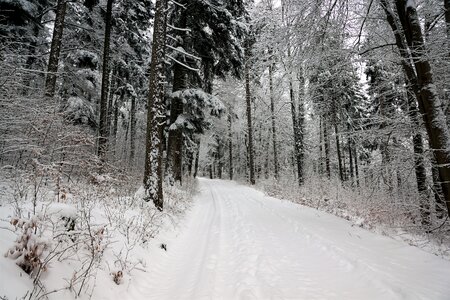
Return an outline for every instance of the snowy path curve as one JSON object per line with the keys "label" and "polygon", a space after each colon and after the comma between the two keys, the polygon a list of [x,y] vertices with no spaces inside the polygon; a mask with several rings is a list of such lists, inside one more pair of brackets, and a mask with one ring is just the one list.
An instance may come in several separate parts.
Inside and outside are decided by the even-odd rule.
{"label": "snowy path curve", "polygon": [[168,244],[168,252],[160,251],[154,262],[149,262],[151,271],[130,286],[122,299],[450,299],[450,262],[444,260],[403,243],[353,227],[349,222],[316,210],[265,196],[256,190],[228,181],[200,179],[200,193],[196,198],[196,204],[186,217],[187,221],[179,236]]}

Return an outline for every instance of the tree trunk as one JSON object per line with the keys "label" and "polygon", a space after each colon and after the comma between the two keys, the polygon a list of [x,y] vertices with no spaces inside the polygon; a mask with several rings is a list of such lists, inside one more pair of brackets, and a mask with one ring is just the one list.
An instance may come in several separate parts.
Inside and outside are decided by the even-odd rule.
{"label": "tree trunk", "polygon": [[293,80],[291,76],[289,83],[290,100],[291,106],[291,112],[293,125],[294,143],[294,156],[295,162],[297,169],[297,177],[298,185],[301,186],[303,182],[303,176],[302,161],[300,153],[300,134],[299,122],[297,116],[294,93]]}
{"label": "tree trunk", "polygon": [[220,138],[219,138],[217,142],[218,142],[217,151],[217,177],[220,179],[222,179],[223,161],[222,153],[223,151],[222,142]]}
{"label": "tree trunk", "polygon": [[357,187],[360,187],[359,175],[358,162],[358,158],[356,146],[355,146],[353,151],[354,151],[353,155],[354,159],[355,172],[355,176],[357,185]]}
{"label": "tree trunk", "polygon": [[255,184],[254,169],[253,145],[253,132],[251,110],[251,102],[250,79],[250,58],[251,56],[250,43],[247,39],[245,47],[245,70],[244,68],[245,76],[245,80],[246,102],[247,128],[248,134],[247,132],[248,138],[248,146],[249,168],[249,180],[251,185]]}
{"label": "tree trunk", "polygon": [[117,72],[115,67],[112,67],[112,71],[111,69],[109,74],[108,93],[108,100],[107,117],[108,135],[110,138],[110,148],[114,148],[115,144],[115,140],[111,139],[113,131],[113,126],[115,109],[115,105],[116,103],[114,101],[115,91],[117,88],[118,83],[116,79],[117,77]]}
{"label": "tree trunk", "polygon": [[232,133],[232,119],[231,112],[228,116],[228,137],[229,163],[229,176],[230,180],[233,180],[233,152]]}
{"label": "tree trunk", "polygon": [[[170,108],[169,127],[167,145],[167,161],[166,176],[169,176],[170,180],[168,181],[172,182],[172,179],[181,183],[182,179],[183,133],[183,127],[179,124],[175,124],[179,116],[183,114],[183,104],[182,99],[176,98],[172,98]],[[173,78],[172,91],[174,92],[183,90],[187,88],[187,76],[185,67],[179,63],[175,62],[173,66]],[[186,28],[187,24],[187,15],[186,8],[182,7],[176,6],[176,10],[179,10],[179,19],[176,25],[179,28]],[[186,31],[181,31],[179,35],[177,46],[187,50],[186,40],[187,41]],[[184,56],[178,59],[184,64],[188,64]],[[188,1],[181,0],[181,5],[186,5]]]}
{"label": "tree trunk", "polygon": [[420,206],[421,210],[421,217],[423,225],[428,225],[430,221],[429,219],[430,211],[427,194],[426,173],[424,162],[424,149],[422,136],[420,132],[421,126],[416,104],[416,100],[414,94],[408,90],[407,95],[409,110],[409,115],[412,121],[415,126],[415,132],[416,132],[413,136],[413,140],[414,160],[416,180],[419,196],[421,200]]}
{"label": "tree trunk", "polygon": [[298,116],[297,120],[298,134],[298,158],[300,162],[300,171],[298,171],[298,177],[299,184],[304,184],[304,154],[305,150],[304,143],[304,139],[305,133],[304,135],[305,121],[305,113],[304,100],[302,92],[303,91],[304,81],[303,76],[299,75],[298,105]]}
{"label": "tree trunk", "polygon": [[109,125],[107,121],[108,110],[107,108],[108,100],[109,78],[109,65],[111,25],[112,12],[112,8],[113,0],[107,0],[107,7],[105,25],[104,47],[103,54],[102,86],[101,88],[100,107],[99,129],[98,142],[98,151],[97,153],[103,163],[106,161],[106,154],[108,150],[108,129]]}
{"label": "tree trunk", "polygon": [[324,143],[325,157],[325,163],[326,173],[328,178],[331,178],[330,159],[330,143],[328,131],[328,126],[325,118],[324,117],[323,128]]}
{"label": "tree trunk", "polygon": [[[32,25],[33,31],[33,38],[30,43],[28,47],[28,56],[26,60],[25,67],[27,71],[32,69],[35,62],[37,58],[37,49],[38,44],[37,42],[39,38],[42,19],[42,9],[38,10],[38,15]],[[25,96],[30,88],[35,88],[36,86],[35,84],[31,84],[34,82],[35,75],[31,74],[23,74],[23,83],[24,87],[22,93]]]}
{"label": "tree trunk", "polygon": [[48,65],[47,68],[47,75],[45,85],[45,95],[48,97],[53,97],[55,93],[56,85],[56,77],[58,69],[62,38],[63,34],[64,26],[64,22],[66,11],[67,4],[66,0],[58,0],[57,2],[55,19],[51,46]]}
{"label": "tree trunk", "polygon": [[130,150],[128,163],[130,171],[131,169],[132,171],[134,166],[135,152],[135,148],[136,128],[136,97],[133,95],[131,95],[130,122]]}
{"label": "tree trunk", "polygon": [[418,98],[420,112],[422,115],[428,136],[430,147],[434,152],[438,166],[438,169],[448,213],[450,213],[450,135],[446,120],[446,117],[442,109],[441,102],[437,95],[430,63],[427,57],[427,50],[423,38],[419,20],[416,9],[413,5],[407,5],[407,0],[396,0],[397,8],[408,46],[410,50],[417,76]]}
{"label": "tree trunk", "polygon": [[[349,136],[347,142],[348,146],[349,164],[349,173],[351,181],[352,186],[354,182],[354,172],[353,161],[352,144],[351,139]],[[347,129],[350,130],[350,128]]]}
{"label": "tree trunk", "polygon": [[196,178],[198,173],[199,161],[200,144],[200,139],[197,144],[196,158],[195,159],[194,172],[193,177]]}
{"label": "tree trunk", "polygon": [[343,182],[344,180],[343,170],[342,163],[341,149],[340,144],[338,128],[338,127],[335,121],[334,125],[335,133],[336,144],[338,163],[340,180]]}
{"label": "tree trunk", "polygon": [[[450,51],[450,0],[444,0],[445,18],[446,25],[447,39],[447,46]],[[449,56],[450,58],[450,54],[449,52]]]}
{"label": "tree trunk", "polygon": [[269,78],[270,100],[271,119],[272,129],[272,140],[273,144],[274,166],[274,176],[277,181],[279,178],[279,171],[277,142],[276,131],[275,110],[274,98],[273,83],[273,73],[274,65],[272,62],[269,67]]}
{"label": "tree trunk", "polygon": [[323,174],[324,168],[324,161],[323,154],[324,150],[323,141],[323,123],[321,115],[319,118],[319,174]]}
{"label": "tree trunk", "polygon": [[444,218],[445,214],[445,203],[443,199],[444,199],[442,192],[442,188],[435,158],[432,155],[431,160],[431,168],[433,184],[433,190],[435,201],[435,209],[437,218],[442,219]]}
{"label": "tree trunk", "polygon": [[162,167],[162,127],[161,125],[163,121],[161,116],[164,116],[164,70],[166,30],[166,14],[167,0],[156,0],[155,10],[151,64],[150,67],[147,121],[146,152],[144,178],[143,182],[146,192],[144,201],[152,201],[157,208],[162,211],[163,207],[163,195],[162,184],[163,180]]}
{"label": "tree trunk", "polygon": [[[181,183],[182,177],[182,162],[183,140],[183,131],[180,125],[174,125],[179,116],[183,113],[183,104],[181,99],[177,98],[171,98],[170,115],[169,122],[170,122],[168,138],[167,157],[167,167],[166,171],[167,175],[173,177],[173,180]],[[186,87],[186,73],[182,65],[175,63],[173,70],[173,92],[185,89]]]}
{"label": "tree trunk", "polygon": [[112,136],[114,140],[114,152],[116,151],[117,141],[118,120],[119,116],[119,106],[123,101],[123,96],[121,93],[120,97],[116,97],[114,103],[114,113],[112,129]]}

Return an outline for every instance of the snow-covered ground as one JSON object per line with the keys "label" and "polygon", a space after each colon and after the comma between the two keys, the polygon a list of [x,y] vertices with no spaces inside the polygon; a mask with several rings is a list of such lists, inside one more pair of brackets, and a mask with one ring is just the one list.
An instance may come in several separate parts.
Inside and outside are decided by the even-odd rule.
{"label": "snow-covered ground", "polygon": [[[262,192],[233,182],[199,178],[200,193],[195,197],[195,204],[185,217],[184,223],[175,230],[167,230],[157,236],[146,252],[142,248],[139,252],[140,259],[146,262],[126,276],[119,286],[110,281],[98,281],[92,299],[299,299],[450,299],[450,262],[399,241],[369,232],[335,216],[293,203],[265,196]],[[5,263],[8,258],[1,257],[2,265],[9,268],[0,270],[2,278],[19,270],[12,261]],[[0,296],[6,294],[4,289],[29,287],[30,282],[11,283],[7,286],[0,281]],[[67,299],[70,293],[60,294],[51,295],[51,299]],[[166,244],[167,252],[160,248],[160,243]]]}
{"label": "snow-covered ground", "polygon": [[150,272],[131,285],[127,292],[117,297],[124,299],[450,299],[450,262],[398,241],[371,233],[337,217],[306,207],[268,197],[256,190],[233,182],[216,180],[200,179],[200,193],[197,197],[195,208],[188,214],[186,227],[179,236],[167,242],[168,252],[160,252],[153,259],[154,265]]}

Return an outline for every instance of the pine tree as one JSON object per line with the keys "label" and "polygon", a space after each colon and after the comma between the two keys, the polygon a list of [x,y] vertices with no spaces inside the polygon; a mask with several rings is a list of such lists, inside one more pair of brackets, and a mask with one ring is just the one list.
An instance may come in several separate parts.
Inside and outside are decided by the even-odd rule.
{"label": "pine tree", "polygon": [[53,97],[55,93],[56,85],[56,81],[59,62],[60,53],[61,49],[62,38],[65,25],[64,23],[66,11],[67,4],[67,0],[57,0],[56,14],[50,53],[47,70],[47,75],[45,85],[45,95],[49,97]]}
{"label": "pine tree", "polygon": [[144,201],[152,201],[159,210],[163,210],[163,195],[162,184],[163,180],[162,163],[162,128],[161,123],[164,112],[164,70],[167,14],[166,13],[167,4],[166,0],[157,0],[155,6],[155,13],[153,37],[152,52],[152,58],[150,68],[149,93],[148,102],[146,149],[144,179],[144,185],[146,193]]}
{"label": "pine tree", "polygon": [[109,78],[110,66],[109,68],[110,60],[110,49],[111,27],[112,10],[113,0],[108,0],[107,3],[105,25],[104,45],[103,50],[103,62],[102,81],[100,101],[99,133],[98,144],[98,151],[97,153],[103,162],[105,162],[108,149],[108,145],[109,125],[107,121],[108,111],[108,106]]}

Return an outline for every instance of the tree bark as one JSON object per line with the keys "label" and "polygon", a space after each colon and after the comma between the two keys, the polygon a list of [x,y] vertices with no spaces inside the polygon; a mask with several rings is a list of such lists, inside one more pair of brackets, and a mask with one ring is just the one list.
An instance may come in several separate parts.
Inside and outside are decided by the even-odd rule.
{"label": "tree bark", "polygon": [[[37,49],[38,44],[37,42],[39,38],[42,19],[42,9],[40,9],[37,16],[32,25],[33,37],[28,47],[28,56],[26,60],[25,67],[27,70],[31,70],[37,58]],[[24,87],[22,93],[24,95],[26,95],[29,89],[37,86],[31,83],[35,82],[35,75],[31,74],[23,74],[23,83]]]}
{"label": "tree bark", "polygon": [[162,125],[164,121],[164,88],[165,74],[164,70],[166,29],[166,14],[167,0],[157,0],[155,6],[154,28],[153,33],[152,56],[150,68],[149,91],[148,103],[147,120],[146,151],[144,178],[143,181],[146,193],[144,201],[152,201],[157,208],[162,211],[163,207],[163,193],[162,184],[163,180],[162,167],[162,145]]}
{"label": "tree bark", "polygon": [[322,119],[324,119],[323,126],[324,145],[325,155],[325,163],[326,173],[328,178],[331,178],[330,158],[330,143],[328,131],[328,126],[325,118]]}
{"label": "tree bark", "polygon": [[217,142],[217,177],[220,179],[222,179],[223,164],[223,160],[222,153],[223,152],[222,141],[220,137],[218,137]]}
{"label": "tree bark", "polygon": [[130,118],[130,150],[128,163],[130,171],[131,170],[133,170],[134,165],[135,153],[135,149],[136,129],[136,97],[133,95],[131,95],[131,99]]}
{"label": "tree bark", "polygon": [[250,43],[247,39],[245,47],[245,65],[244,69],[245,75],[245,80],[246,102],[247,128],[248,144],[249,170],[249,179],[251,185],[255,184],[254,168],[253,137],[253,131],[251,109],[251,101],[250,78],[250,58],[251,56]]}
{"label": "tree bark", "polygon": [[338,127],[335,121],[334,125],[335,133],[336,144],[338,163],[340,180],[343,182],[344,180],[343,169],[342,164],[342,160],[340,142],[338,128]]}
{"label": "tree bark", "polygon": [[114,152],[115,152],[117,144],[117,134],[118,126],[119,110],[119,106],[123,101],[123,95],[122,93],[119,97],[115,97],[114,106],[114,113],[112,129],[112,136],[114,140]]}
{"label": "tree bark", "polygon": [[[447,46],[450,51],[450,0],[444,0],[445,18],[446,25],[447,39]],[[449,52],[449,56],[450,58],[450,54]]]}
{"label": "tree bark", "polygon": [[407,91],[407,97],[409,109],[409,115],[412,121],[415,126],[415,132],[416,132],[413,136],[413,142],[414,160],[416,180],[419,196],[421,200],[420,204],[421,212],[421,219],[423,225],[427,225],[431,222],[429,221],[430,209],[427,195],[426,173],[424,161],[424,149],[422,136],[420,132],[421,126],[420,121],[420,117],[418,113],[417,108],[415,96],[411,91]]}
{"label": "tree bark", "polygon": [[433,184],[433,192],[435,200],[435,209],[437,218],[442,219],[444,218],[445,214],[445,204],[444,197],[442,192],[442,188],[435,158],[432,155],[431,160],[431,168]]}
{"label": "tree bark", "polygon": [[359,172],[358,163],[358,159],[357,150],[355,146],[353,151],[354,151],[353,155],[354,159],[355,175],[357,186],[358,187],[360,187]]}
{"label": "tree bark", "polygon": [[322,116],[320,116],[319,119],[319,174],[323,174],[324,168],[324,161],[323,154],[324,150],[323,139],[323,125]]}
{"label": "tree bark", "polygon": [[429,147],[435,151],[434,155],[438,164],[436,167],[439,175],[439,179],[442,183],[443,201],[445,202],[448,212],[450,212],[450,171],[449,162],[450,160],[449,147],[444,145],[449,139],[448,128],[445,121],[445,116],[441,108],[439,99],[433,91],[435,87],[429,62],[426,58],[426,50],[423,39],[415,8],[409,7],[407,12],[406,6],[406,2],[402,0],[397,0],[397,10],[406,36],[403,36],[396,23],[394,13],[387,0],[380,0],[380,3],[386,15],[386,19],[394,34],[396,44],[402,59],[401,63],[408,82],[410,83],[409,89],[416,97],[421,115],[427,132]]}
{"label": "tree bark", "polygon": [[300,123],[297,117],[294,92],[293,84],[293,80],[291,76],[289,83],[290,100],[291,108],[292,121],[293,125],[294,143],[294,156],[297,169],[297,179],[299,187],[303,184],[303,176],[302,159],[300,153],[300,142],[301,144],[300,137],[300,129],[299,127]]}
{"label": "tree bark", "polygon": [[[352,144],[351,139],[349,136],[347,142],[348,147],[349,163],[349,173],[352,185],[353,185],[354,178],[353,155]],[[350,131],[350,128],[349,129]]]}
{"label": "tree bark", "polygon": [[273,80],[273,73],[274,65],[271,61],[271,63],[269,67],[269,78],[270,100],[271,119],[272,129],[272,141],[273,145],[274,167],[274,176],[277,181],[279,178],[279,171],[278,154],[277,141],[276,130],[275,109],[274,99]]}
{"label": "tree bark", "polygon": [[405,35],[408,46],[410,50],[417,76],[418,97],[419,107],[429,139],[430,148],[433,149],[436,159],[443,192],[448,212],[450,215],[450,135],[446,120],[446,116],[442,109],[441,102],[437,94],[430,63],[427,57],[427,49],[424,42],[419,20],[416,9],[413,5],[407,5],[407,0],[396,0],[397,10]]}
{"label": "tree bark", "polygon": [[298,180],[300,185],[304,183],[304,154],[305,150],[304,143],[304,139],[305,133],[304,135],[305,121],[305,113],[304,100],[302,92],[304,83],[304,79],[301,74],[298,77],[299,81],[298,100],[298,116],[297,120],[298,134],[298,158],[300,162],[300,171],[298,171]]}
{"label": "tree bark", "polygon": [[67,4],[66,0],[57,0],[56,13],[51,46],[48,65],[45,86],[45,95],[48,97],[53,97],[55,93],[56,85],[56,81],[59,61],[62,39],[64,27],[64,22],[66,11]]}
{"label": "tree bark", "polygon": [[100,102],[99,134],[98,135],[98,149],[97,153],[103,163],[106,161],[106,156],[108,149],[108,131],[109,126],[108,121],[108,101],[109,79],[109,66],[111,25],[112,11],[113,0],[108,0],[107,5],[105,25],[105,33],[104,40],[103,59],[102,82]]}
{"label": "tree bark", "polygon": [[233,180],[233,151],[232,132],[232,120],[231,111],[228,116],[228,141],[229,159],[229,176],[230,180]]}
{"label": "tree bark", "polygon": [[[171,99],[170,112],[170,116],[169,120],[170,124],[168,137],[167,158],[167,167],[166,171],[167,175],[172,177],[174,181],[177,181],[181,183],[182,177],[182,160],[183,138],[183,131],[180,125],[174,125],[179,116],[183,113],[183,104],[181,99],[175,98]],[[182,65],[175,63],[173,70],[173,92],[185,89],[186,87],[186,73]],[[172,126],[176,126],[176,128],[172,128]]]}
{"label": "tree bark", "polygon": [[[172,98],[170,108],[169,127],[167,145],[167,161],[166,176],[169,176],[170,182],[174,181],[181,183],[182,179],[183,149],[183,127],[179,124],[175,124],[179,116],[183,114],[183,104],[182,99],[176,98]],[[183,90],[187,88],[187,76],[185,66],[175,62],[173,68],[173,78],[172,91],[174,92]],[[187,24],[186,8],[176,6],[176,9],[180,11],[179,21],[177,22],[176,27],[181,28],[186,28]],[[180,31],[177,46],[187,49],[186,40],[187,36],[185,31]],[[187,64],[185,57],[178,59],[185,64]],[[182,0],[181,4],[186,6],[186,1]]]}
{"label": "tree bark", "polygon": [[195,157],[194,172],[193,177],[196,178],[198,173],[199,161],[200,144],[200,139],[197,144],[196,159]]}

